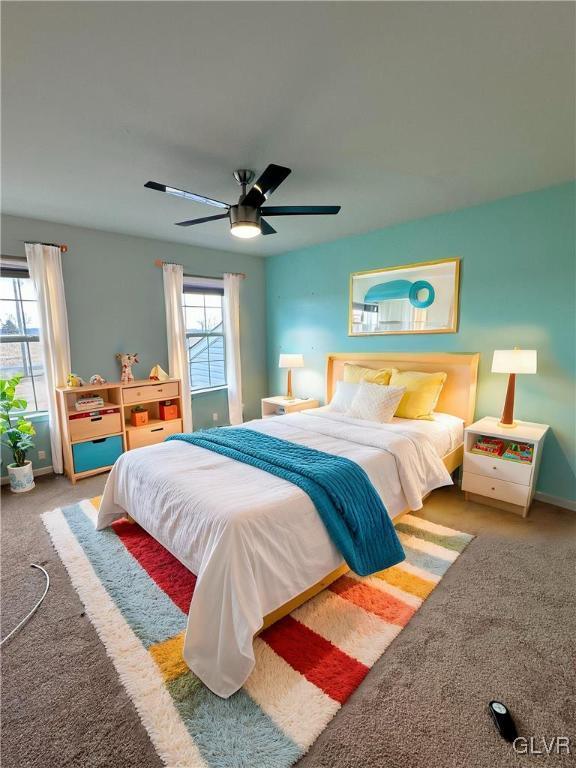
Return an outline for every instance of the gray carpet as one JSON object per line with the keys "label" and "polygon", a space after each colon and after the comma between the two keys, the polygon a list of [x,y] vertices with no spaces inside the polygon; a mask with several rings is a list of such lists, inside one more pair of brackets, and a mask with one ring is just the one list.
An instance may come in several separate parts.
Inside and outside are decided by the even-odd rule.
{"label": "gray carpet", "polygon": [[[576,514],[537,503],[527,520],[476,504],[466,504],[457,489],[435,491],[421,514],[428,519],[476,534],[475,539],[300,763],[298,768],[518,768],[537,764],[551,767],[573,765],[576,752],[576,686],[574,666],[576,655]],[[3,648],[2,761],[4,768],[122,767],[155,768],[161,764],[92,627],[39,519],[40,512],[101,493],[105,477],[92,478],[72,487],[64,478],[40,478],[33,493],[17,496],[3,489],[2,532],[3,637],[42,593],[43,576],[29,567],[31,560],[46,565],[52,579],[52,589],[36,617]],[[491,698],[500,698],[511,707],[523,736],[568,735],[572,740],[572,757],[519,757],[497,736],[485,706]]]}

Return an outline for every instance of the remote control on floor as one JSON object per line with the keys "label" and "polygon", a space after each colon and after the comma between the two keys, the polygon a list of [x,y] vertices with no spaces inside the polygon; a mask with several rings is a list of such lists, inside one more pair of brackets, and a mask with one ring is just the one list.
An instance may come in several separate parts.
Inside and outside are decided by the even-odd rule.
{"label": "remote control on floor", "polygon": [[502,737],[509,742],[513,742],[517,736],[517,732],[515,724],[509,711],[503,703],[494,700],[489,702],[489,709],[497,729]]}

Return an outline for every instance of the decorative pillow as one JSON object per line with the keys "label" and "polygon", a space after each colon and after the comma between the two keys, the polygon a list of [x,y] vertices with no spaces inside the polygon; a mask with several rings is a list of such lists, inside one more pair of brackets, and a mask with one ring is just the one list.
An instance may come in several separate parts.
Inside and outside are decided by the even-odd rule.
{"label": "decorative pillow", "polygon": [[366,381],[377,384],[385,385],[389,384],[392,373],[397,370],[393,368],[373,369],[350,363],[344,363],[344,368],[343,381],[348,382],[357,383],[362,381]]}
{"label": "decorative pillow", "polygon": [[337,412],[346,413],[350,408],[354,397],[360,385],[359,383],[355,383],[343,381],[338,381],[336,384],[336,390],[329,404],[330,410],[333,410]]}
{"label": "decorative pillow", "polygon": [[405,391],[404,387],[396,387],[377,384],[362,381],[359,386],[347,415],[356,418],[384,423],[390,422],[400,402]]}
{"label": "decorative pillow", "polygon": [[413,371],[396,371],[392,374],[390,382],[393,387],[405,387],[406,391],[401,400],[395,415],[400,418],[414,419],[433,420],[432,413],[436,405],[444,383],[447,377],[446,372],[428,373]]}

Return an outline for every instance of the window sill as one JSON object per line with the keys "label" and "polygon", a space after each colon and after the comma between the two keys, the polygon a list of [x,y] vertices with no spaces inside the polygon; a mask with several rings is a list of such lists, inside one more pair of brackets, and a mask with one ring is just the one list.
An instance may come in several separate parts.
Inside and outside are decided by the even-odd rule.
{"label": "window sill", "polygon": [[27,420],[34,421],[47,421],[49,417],[48,411],[22,412],[15,411],[10,414],[10,416],[23,418]]}
{"label": "window sill", "polygon": [[228,385],[224,385],[220,386],[201,389],[191,390],[191,396],[193,397],[197,395],[210,393],[228,389]]}

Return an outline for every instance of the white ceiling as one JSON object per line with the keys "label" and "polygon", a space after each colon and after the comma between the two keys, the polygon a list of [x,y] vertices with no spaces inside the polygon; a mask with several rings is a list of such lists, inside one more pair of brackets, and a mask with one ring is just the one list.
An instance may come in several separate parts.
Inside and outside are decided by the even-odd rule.
{"label": "white ceiling", "polygon": [[[311,3],[181,2],[47,3],[5,2],[3,6],[3,211],[14,214],[211,247],[267,255],[546,186],[574,177],[574,3]],[[261,170],[271,161],[294,169],[269,204],[342,204],[338,217],[274,218],[278,234],[246,242],[231,237],[224,220],[184,230],[173,226],[175,221],[219,213],[216,209],[167,196],[142,188],[148,178],[230,202],[239,194],[231,173],[237,166]]]}

